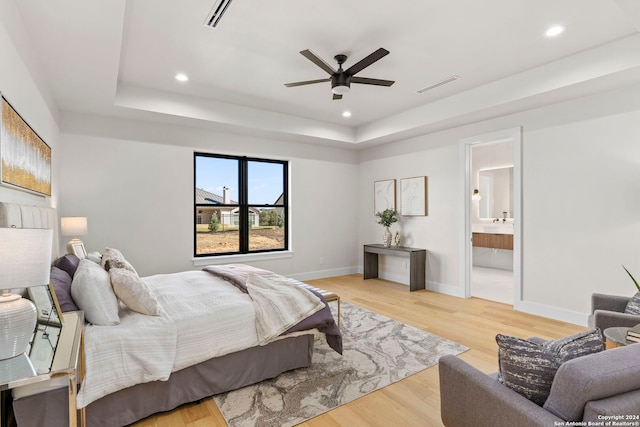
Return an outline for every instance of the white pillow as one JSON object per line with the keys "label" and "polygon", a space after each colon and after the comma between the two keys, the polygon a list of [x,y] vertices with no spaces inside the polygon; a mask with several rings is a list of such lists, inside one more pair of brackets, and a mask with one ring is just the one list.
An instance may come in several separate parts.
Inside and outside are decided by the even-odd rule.
{"label": "white pillow", "polygon": [[110,268],[109,273],[113,289],[117,297],[127,306],[132,310],[145,315],[158,315],[160,312],[160,307],[158,302],[150,287],[140,279],[138,275],[125,268]]}
{"label": "white pillow", "polygon": [[96,263],[101,265],[102,254],[100,252],[96,251],[91,251],[93,252],[89,252],[85,258],[86,258]]}
{"label": "white pillow", "polygon": [[118,325],[120,321],[118,313],[118,301],[112,289],[109,274],[99,265],[94,262],[87,259],[81,259],[74,276],[71,286],[71,295],[77,306],[84,311],[86,320],[95,325],[106,326]]}

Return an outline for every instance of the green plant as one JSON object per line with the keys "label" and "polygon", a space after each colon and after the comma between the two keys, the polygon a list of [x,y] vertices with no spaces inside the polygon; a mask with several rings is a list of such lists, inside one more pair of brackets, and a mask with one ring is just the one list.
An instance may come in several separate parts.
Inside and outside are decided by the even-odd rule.
{"label": "green plant", "polygon": [[209,231],[215,232],[218,231],[219,225],[219,220],[216,213],[213,213],[208,227]]}
{"label": "green plant", "polygon": [[636,280],[624,265],[622,265],[623,268],[627,273],[634,283],[639,292],[640,292],[640,286]]}
{"label": "green plant", "polygon": [[388,227],[392,224],[398,221],[398,215],[396,211],[392,209],[386,209],[381,212],[376,212],[375,215],[380,218],[377,223],[386,227]]}

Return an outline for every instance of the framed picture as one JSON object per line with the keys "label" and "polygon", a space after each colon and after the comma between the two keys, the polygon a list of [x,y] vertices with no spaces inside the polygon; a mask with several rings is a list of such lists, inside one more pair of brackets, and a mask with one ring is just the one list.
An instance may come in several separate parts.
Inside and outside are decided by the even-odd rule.
{"label": "framed picture", "polygon": [[0,133],[0,183],[18,188],[27,191],[49,196],[51,195],[51,149],[23,119],[5,98],[0,93],[0,108],[1,112]]}
{"label": "framed picture", "polygon": [[401,215],[406,216],[423,216],[427,215],[427,177],[425,176],[401,179]]}
{"label": "framed picture", "polygon": [[80,259],[84,259],[87,255],[83,242],[79,241],[75,242],[73,242],[69,243],[69,248],[70,252],[77,256]]}
{"label": "framed picture", "polygon": [[387,209],[396,209],[396,179],[389,179],[391,180],[375,181],[374,184],[374,213],[381,212]]}

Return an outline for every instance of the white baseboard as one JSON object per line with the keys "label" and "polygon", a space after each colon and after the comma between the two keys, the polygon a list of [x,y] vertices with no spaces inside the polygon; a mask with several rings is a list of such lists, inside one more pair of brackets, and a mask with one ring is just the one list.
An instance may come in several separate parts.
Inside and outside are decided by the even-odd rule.
{"label": "white baseboard", "polygon": [[431,281],[427,281],[426,288],[429,290],[461,298],[464,298],[464,290],[459,286],[449,285]]}
{"label": "white baseboard", "polygon": [[344,268],[332,269],[301,273],[288,275],[293,278],[301,281],[319,279],[338,276],[354,274],[358,273],[358,267],[346,267]]}
{"label": "white baseboard", "polygon": [[514,306],[515,310],[548,318],[574,324],[587,327],[588,314],[580,313],[568,310],[537,303],[525,301],[519,301]]}

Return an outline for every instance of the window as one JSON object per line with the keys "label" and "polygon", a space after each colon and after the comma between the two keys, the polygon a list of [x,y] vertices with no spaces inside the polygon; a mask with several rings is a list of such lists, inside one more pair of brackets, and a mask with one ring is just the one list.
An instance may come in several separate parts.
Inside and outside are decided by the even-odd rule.
{"label": "window", "polygon": [[195,256],[225,255],[288,250],[288,162],[284,161],[199,153],[194,153],[194,196]]}

